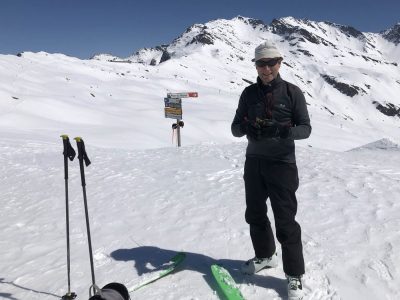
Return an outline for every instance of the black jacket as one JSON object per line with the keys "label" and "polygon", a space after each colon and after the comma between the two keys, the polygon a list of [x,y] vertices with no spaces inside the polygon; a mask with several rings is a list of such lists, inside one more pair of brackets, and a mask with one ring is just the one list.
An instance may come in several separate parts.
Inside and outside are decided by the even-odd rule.
{"label": "black jacket", "polygon": [[[263,119],[267,118],[269,106],[272,114],[272,119],[282,124],[291,124],[289,136],[287,139],[275,138],[265,138],[258,141],[248,137],[248,146],[246,152],[246,156],[251,156],[264,158],[273,161],[281,161],[291,163],[295,163],[295,147],[294,140],[304,139],[308,138],[311,132],[310,120],[305,99],[301,90],[295,85],[281,79],[279,73],[277,78],[267,85],[263,84],[258,76],[257,83],[251,85],[245,88],[241,95],[236,113],[231,126],[232,134],[236,137],[241,137],[245,135],[241,128],[240,124],[246,119],[250,121],[254,121],[258,118]],[[267,93],[272,93],[272,103],[268,104],[266,98]]]}

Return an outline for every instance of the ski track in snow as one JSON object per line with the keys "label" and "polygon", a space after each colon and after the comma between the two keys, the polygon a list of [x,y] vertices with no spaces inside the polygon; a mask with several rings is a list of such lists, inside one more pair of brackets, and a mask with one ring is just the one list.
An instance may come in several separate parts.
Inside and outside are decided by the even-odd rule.
{"label": "ski track in snow", "polygon": [[[173,274],[133,293],[133,299],[218,299],[210,269],[211,263],[221,263],[231,272],[246,299],[285,299],[286,287],[282,266],[272,270],[264,270],[253,276],[240,275],[239,269],[241,262],[253,256],[247,225],[244,220],[244,203],[243,170],[245,142],[224,145],[202,144],[186,147],[143,150],[103,149],[87,145],[86,149],[93,164],[86,169],[87,192],[96,276],[96,281],[100,286],[113,281],[129,284],[166,261],[176,252],[187,251],[187,259]],[[297,156],[300,179],[298,220],[302,226],[306,273],[303,283],[309,299],[400,299],[398,267],[400,263],[399,215],[400,211],[400,152],[375,149],[340,152],[298,147]],[[0,249],[1,283],[0,299],[57,299],[67,292],[65,225],[65,208],[62,147],[60,143],[2,141],[0,143],[0,182],[2,206],[0,218],[1,229]],[[69,186],[71,231],[71,276],[72,290],[78,294],[78,299],[87,299],[91,280],[82,194],[78,162],[71,162]]]}

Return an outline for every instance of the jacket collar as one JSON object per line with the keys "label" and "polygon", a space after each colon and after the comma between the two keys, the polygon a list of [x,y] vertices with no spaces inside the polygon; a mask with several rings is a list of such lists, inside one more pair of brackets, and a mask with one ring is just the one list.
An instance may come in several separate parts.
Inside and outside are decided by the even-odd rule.
{"label": "jacket collar", "polygon": [[277,77],[269,83],[268,84],[264,84],[258,76],[257,79],[257,84],[259,88],[264,89],[271,89],[275,88],[278,84],[282,83],[283,81],[281,78],[279,72],[277,76]]}

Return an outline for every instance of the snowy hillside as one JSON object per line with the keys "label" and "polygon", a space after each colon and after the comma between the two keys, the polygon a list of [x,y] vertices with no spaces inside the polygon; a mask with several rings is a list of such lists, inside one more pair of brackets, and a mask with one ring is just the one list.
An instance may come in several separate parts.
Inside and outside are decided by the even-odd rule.
{"label": "snowy hillside", "polygon": [[[87,152],[93,164],[86,169],[87,190],[97,284],[102,285],[115,280],[129,285],[154,267],[162,263],[174,253],[185,250],[188,254],[185,262],[174,274],[132,294],[133,299],[183,299],[218,300],[209,267],[213,262],[221,263],[230,269],[243,294],[248,300],[285,299],[285,282],[281,262],[277,269],[264,271],[254,276],[242,276],[238,270],[241,262],[253,255],[248,228],[244,220],[243,168],[245,143],[233,143],[224,145],[204,144],[179,148],[166,148],[143,150],[105,149],[87,146]],[[300,174],[299,205],[298,220],[302,225],[306,272],[304,283],[309,299],[361,299],[365,300],[400,299],[400,236],[398,232],[400,225],[400,155],[399,148],[370,147],[342,153],[310,148],[299,148],[297,156]],[[3,205],[0,214],[1,299],[54,300],[66,293],[67,283],[65,233],[65,212],[62,143],[57,143],[0,141],[0,187]],[[78,299],[87,300],[88,290],[91,282],[83,204],[78,164],[75,160],[70,166],[71,259],[72,290],[79,295]]]}
{"label": "snowy hillside", "polygon": [[23,53],[19,56],[0,55],[0,134],[24,138],[28,137],[46,141],[54,140],[61,133],[84,136],[94,145],[107,147],[120,146],[145,149],[171,146],[171,125],[173,121],[164,117],[164,98],[168,92],[194,91],[199,92],[199,99],[183,99],[183,115],[185,126],[182,132],[183,145],[212,141],[219,143],[228,143],[236,140],[230,135],[230,124],[236,109],[239,96],[244,87],[256,79],[256,72],[251,60],[255,46],[265,39],[271,39],[278,44],[285,56],[281,72],[283,78],[300,86],[305,94],[312,120],[313,133],[310,139],[299,144],[328,149],[347,150],[384,137],[398,140],[400,123],[400,47],[398,43],[399,29],[397,25],[381,34],[375,33],[362,33],[351,27],[331,23],[283,18],[266,25],[259,21],[241,17],[230,20],[217,20],[204,24],[194,24],[169,45],[164,45],[151,49],[141,49],[137,54],[125,59],[104,54],[96,56],[90,60],[81,60],[60,54],[34,53]]}

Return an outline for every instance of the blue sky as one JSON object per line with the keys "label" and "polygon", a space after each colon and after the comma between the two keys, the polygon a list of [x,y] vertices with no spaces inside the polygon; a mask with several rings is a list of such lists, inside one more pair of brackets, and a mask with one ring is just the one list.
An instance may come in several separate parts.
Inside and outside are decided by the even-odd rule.
{"label": "blue sky", "polygon": [[186,28],[195,23],[202,23],[219,18],[230,19],[239,15],[263,20],[267,25],[275,18],[290,16],[318,21],[329,21],[345,25],[350,25],[363,32],[379,32],[392,26],[400,21],[400,0],[355,0],[291,0],[239,0],[175,0],[165,1],[143,0],[0,0],[0,54],[14,54],[24,51],[45,51],[51,53],[57,52],[81,58],[89,58],[96,53],[110,53],[124,58],[141,48],[167,44],[184,32]]}

